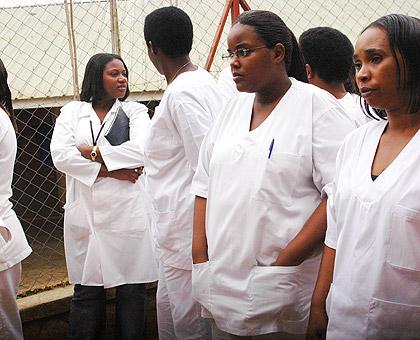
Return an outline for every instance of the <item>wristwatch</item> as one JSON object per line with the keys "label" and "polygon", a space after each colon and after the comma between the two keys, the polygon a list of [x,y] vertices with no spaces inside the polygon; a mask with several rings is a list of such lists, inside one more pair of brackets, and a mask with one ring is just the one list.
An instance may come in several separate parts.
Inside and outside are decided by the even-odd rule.
{"label": "wristwatch", "polygon": [[98,154],[97,151],[98,146],[97,148],[97,146],[93,146],[93,147],[90,153],[90,157],[92,161],[95,161]]}

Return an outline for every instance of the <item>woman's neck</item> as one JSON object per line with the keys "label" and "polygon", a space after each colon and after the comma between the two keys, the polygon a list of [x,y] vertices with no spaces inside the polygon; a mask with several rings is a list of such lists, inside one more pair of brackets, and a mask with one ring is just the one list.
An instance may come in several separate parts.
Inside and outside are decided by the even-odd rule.
{"label": "woman's neck", "polygon": [[387,131],[390,132],[402,133],[411,134],[415,134],[420,127],[420,110],[415,113],[410,113],[405,109],[403,110],[395,110],[387,111],[388,124]]}
{"label": "woman's neck", "polygon": [[164,75],[168,84],[169,84],[175,80],[180,74],[185,72],[190,71],[196,70],[196,66],[192,63],[188,55],[173,59],[167,58],[164,68]]}
{"label": "woman's neck", "polygon": [[287,77],[280,77],[276,82],[268,85],[263,89],[255,93],[255,101],[257,105],[262,107],[274,105],[275,106],[281,99],[289,89],[291,86],[291,80]]}
{"label": "woman's neck", "polygon": [[271,84],[263,90],[256,92],[254,101],[252,111],[250,126],[250,131],[256,128],[265,121],[265,120],[271,113],[289,89],[291,85],[291,80],[287,77],[279,77],[274,84]]}
{"label": "woman's neck", "polygon": [[114,104],[116,99],[112,98],[114,99],[105,99],[98,101],[92,103],[92,106],[97,115],[101,122],[103,121],[106,115],[112,107]]}

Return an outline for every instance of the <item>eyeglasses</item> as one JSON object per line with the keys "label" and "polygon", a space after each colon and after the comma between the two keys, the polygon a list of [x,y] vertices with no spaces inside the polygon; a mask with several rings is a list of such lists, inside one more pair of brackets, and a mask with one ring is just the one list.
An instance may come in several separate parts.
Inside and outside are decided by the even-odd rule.
{"label": "eyeglasses", "polygon": [[247,48],[239,48],[233,51],[229,50],[228,48],[227,53],[228,54],[223,54],[222,57],[224,59],[231,59],[235,56],[239,58],[247,57],[250,53],[256,50],[264,48],[270,48],[266,46],[257,46],[259,47]]}

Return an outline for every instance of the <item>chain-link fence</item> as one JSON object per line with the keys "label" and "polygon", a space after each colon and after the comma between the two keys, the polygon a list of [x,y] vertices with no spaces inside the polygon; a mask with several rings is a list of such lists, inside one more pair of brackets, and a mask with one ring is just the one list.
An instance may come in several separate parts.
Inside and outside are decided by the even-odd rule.
{"label": "chain-link fence", "polygon": [[[192,59],[197,65],[204,66],[226,2],[222,0],[117,0],[64,1],[44,0],[0,0],[0,42],[1,58],[8,69],[18,126],[18,156],[15,170],[13,202],[34,252],[24,263],[23,280],[20,292],[42,289],[67,282],[63,245],[63,210],[65,186],[63,176],[54,169],[49,152],[49,145],[55,118],[58,114],[60,107],[77,96],[86,63],[93,54],[100,52],[120,51],[130,71],[130,99],[144,102],[153,108],[152,101],[159,100],[165,85],[164,78],[158,74],[148,59],[142,33],[146,14],[159,7],[173,5],[183,8],[192,18],[195,31]],[[247,0],[251,8],[272,10],[280,15],[297,36],[305,29],[316,26],[331,26],[340,30],[354,42],[359,31],[371,21],[386,13],[401,13],[419,17],[420,11],[420,2],[416,0],[355,0]],[[220,56],[226,48],[226,37],[231,22],[228,18],[211,70],[215,76],[225,66]]]}

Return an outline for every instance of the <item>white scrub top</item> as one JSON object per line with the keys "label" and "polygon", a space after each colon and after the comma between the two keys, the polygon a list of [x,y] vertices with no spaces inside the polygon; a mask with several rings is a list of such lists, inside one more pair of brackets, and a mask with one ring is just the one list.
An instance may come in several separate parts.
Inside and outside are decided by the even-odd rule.
{"label": "white scrub top", "polygon": [[329,316],[327,339],[420,339],[420,183],[419,179],[420,159],[420,129],[390,165],[373,182],[371,176],[371,168],[380,138],[386,126],[386,121],[372,121],[351,134],[346,140],[338,155],[337,162],[337,172],[328,201],[328,228],[325,244],[336,250],[335,264],[333,282],[327,300],[327,309]]}
{"label": "white scrub top", "polygon": [[12,195],[11,183],[12,185],[13,172],[17,149],[17,144],[15,132],[11,122],[8,116],[4,110],[0,108],[0,167],[1,171],[0,184],[0,226],[7,228],[10,233],[11,237],[7,243],[0,234],[0,272],[12,267],[27,257],[32,251],[28,244],[21,225],[15,213],[12,209],[12,204],[9,199]]}
{"label": "white scrub top", "polygon": [[276,332],[303,334],[306,329],[311,294],[314,287],[319,265],[319,251],[299,266],[272,266],[279,254],[299,231],[320,202],[322,188],[333,179],[336,153],[345,135],[355,128],[340,105],[326,92],[316,87],[291,79],[292,85],[265,121],[253,131],[249,130],[255,94],[240,93],[228,103],[204,141],[200,151],[199,165],[192,186],[192,191],[195,195],[207,198],[206,227],[209,262],[193,265],[193,295],[215,321],[219,330],[238,335],[255,335]]}
{"label": "white scrub top", "polygon": [[351,117],[357,126],[358,127],[370,121],[372,119],[371,118],[364,114],[364,113],[360,105],[361,101],[361,97],[355,94],[352,94],[347,92],[345,96],[343,98],[339,99],[338,100],[338,101],[348,113],[349,117]]}
{"label": "white scrub top", "polygon": [[193,220],[194,197],[190,192],[191,182],[197,166],[200,144],[222,107],[223,99],[212,76],[205,70],[199,68],[195,71],[181,73],[173,82],[169,84],[152,119],[150,134],[146,142],[145,151],[146,186],[152,200],[153,212],[152,230],[158,257],[166,265],[181,269],[190,270],[192,262],[191,251]]}
{"label": "white scrub top", "polygon": [[[56,122],[51,142],[51,152],[53,161],[58,170],[66,174],[66,198],[64,222],[64,237],[66,258],[70,282],[85,285],[110,287],[132,283],[150,282],[157,280],[157,271],[153,254],[151,238],[146,221],[146,212],[144,208],[144,188],[140,180],[135,183],[108,178],[97,177],[100,169],[100,163],[85,159],[75,147],[80,144],[93,145],[90,127],[91,120],[95,138],[99,132],[101,124],[91,104],[86,102],[71,102],[64,106]],[[150,122],[145,105],[135,103],[122,103],[117,100],[104,119],[104,127],[97,143],[106,166],[110,171],[125,168],[135,168],[143,165],[144,157],[144,141]],[[130,119],[130,140],[118,146],[111,146],[104,136],[109,128],[120,105]]]}

